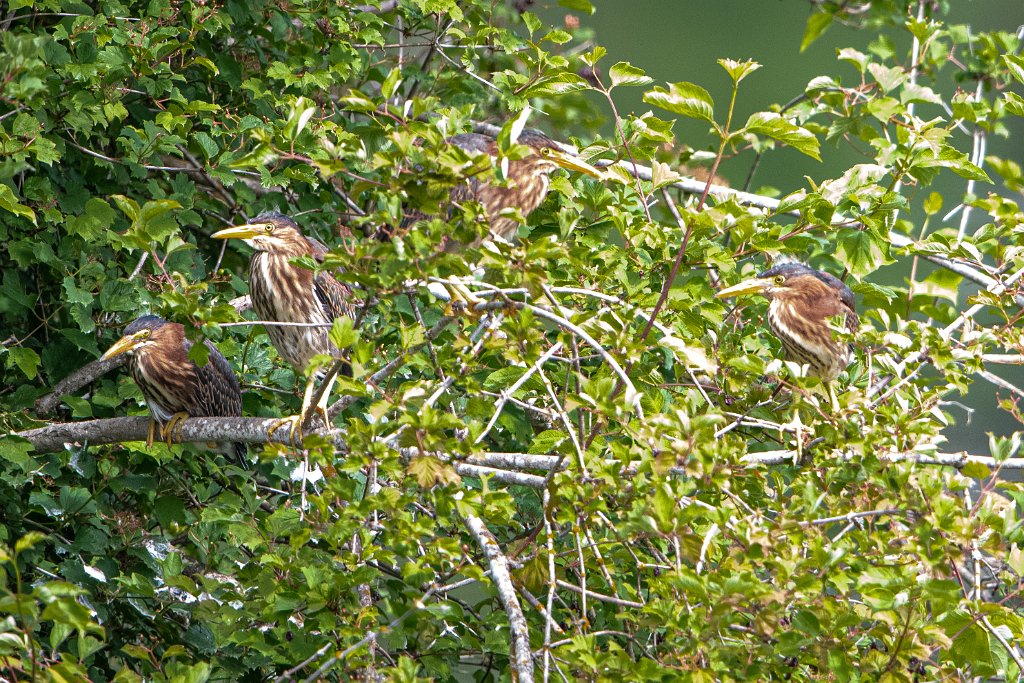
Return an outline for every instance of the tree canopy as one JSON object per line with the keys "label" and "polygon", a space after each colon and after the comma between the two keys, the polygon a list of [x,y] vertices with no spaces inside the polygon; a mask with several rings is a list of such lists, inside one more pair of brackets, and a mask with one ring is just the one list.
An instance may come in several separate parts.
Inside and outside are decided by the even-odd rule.
{"label": "tree canopy", "polygon": [[[839,22],[874,34],[868,50],[842,47],[801,92],[784,92],[743,121],[733,110],[761,65],[726,55],[698,82],[654,83],[642,66],[610,59],[587,23],[590,0],[559,0],[572,13],[560,27],[546,25],[525,0],[248,1],[9,0],[0,20],[0,373],[0,679],[69,681],[562,680],[1013,680],[1024,674],[1024,609],[1019,598],[1024,488],[1006,473],[1023,468],[1020,433],[991,439],[988,453],[949,452],[942,430],[960,418],[956,401],[976,381],[998,386],[1000,411],[1021,422],[1020,389],[997,368],[1024,362],[1024,218],[1020,161],[991,155],[986,141],[1006,136],[1024,120],[1024,61],[1019,30],[981,32],[947,22],[950,1],[810,2],[802,48]],[[357,315],[334,320],[329,337],[351,363],[330,394],[330,420],[296,444],[272,424],[299,409],[304,380],[275,350],[247,303],[249,247],[210,236],[271,209],[285,213],[329,248],[324,260],[298,259],[351,285]],[[241,378],[244,417],[186,419],[174,444],[144,444],[149,412],[128,373],[100,357],[132,319],[149,312],[183,324],[190,340],[211,340]],[[843,278],[857,297],[859,328],[834,334],[855,347],[853,364],[830,386],[786,360],[759,298],[736,305],[714,293],[789,258]],[[485,206],[451,197],[468,179],[499,184],[528,150],[518,142],[523,127],[537,127],[602,173],[554,172],[545,202],[521,221],[516,241],[489,239]],[[852,148],[863,161],[771,196],[745,187],[761,160],[785,153],[825,159]],[[452,135],[476,130],[498,140],[495,160],[448,143]],[[677,118],[700,120],[716,143],[692,149],[672,133]],[[248,442],[251,466],[204,448],[206,441]],[[426,286],[456,283],[477,298],[446,306]],[[894,262],[907,268],[902,285],[882,284],[875,273]],[[625,89],[641,89],[643,112],[615,106]],[[724,158],[751,171],[745,179],[718,175]],[[713,100],[709,83],[730,82],[731,98]],[[209,349],[196,342],[190,356],[202,366]]]}

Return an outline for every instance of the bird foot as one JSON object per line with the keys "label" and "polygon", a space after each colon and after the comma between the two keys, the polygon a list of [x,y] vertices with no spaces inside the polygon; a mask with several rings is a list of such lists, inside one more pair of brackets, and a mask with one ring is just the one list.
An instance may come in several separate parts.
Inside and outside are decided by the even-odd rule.
{"label": "bird foot", "polygon": [[304,421],[303,415],[299,414],[285,417],[278,420],[268,429],[268,440],[278,430],[286,425],[289,425],[289,437],[288,442],[293,445],[300,446],[303,439],[302,426]]}
{"label": "bird foot", "polygon": [[336,379],[336,374],[324,380],[330,383],[324,388],[318,401],[315,405],[311,405],[315,386],[312,378],[307,383],[302,406],[299,413],[279,419],[268,431],[268,437],[272,436],[274,432],[289,424],[289,443],[296,446],[301,446],[304,438],[304,428],[314,414],[321,418],[325,427],[331,424],[328,416],[327,407],[331,387]]}
{"label": "bird foot", "polygon": [[161,430],[161,437],[169,447],[176,440],[181,441],[183,424],[184,420],[188,419],[189,415],[184,412],[174,413]]}
{"label": "bird foot", "polygon": [[460,283],[446,284],[445,288],[449,294],[449,302],[445,309],[445,315],[464,315],[478,317],[482,314],[474,309],[479,304],[485,303],[485,300],[480,298],[475,295],[464,285]]}

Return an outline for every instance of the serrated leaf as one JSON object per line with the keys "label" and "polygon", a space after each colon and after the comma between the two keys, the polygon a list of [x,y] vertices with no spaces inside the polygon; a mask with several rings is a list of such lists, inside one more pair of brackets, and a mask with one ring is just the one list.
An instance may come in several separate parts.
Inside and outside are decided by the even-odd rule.
{"label": "serrated leaf", "polygon": [[820,144],[816,137],[809,131],[787,120],[777,113],[771,112],[756,112],[750,116],[742,132],[750,133],[767,136],[779,141],[815,159],[820,161]]}
{"label": "serrated leaf", "polygon": [[734,83],[738,83],[751,73],[761,68],[760,64],[752,60],[737,61],[730,59],[719,59],[717,63],[725,69]]}
{"label": "serrated leaf", "polygon": [[620,85],[629,86],[648,85],[654,80],[646,75],[643,70],[627,62],[618,62],[609,69],[609,74],[613,88]]}
{"label": "serrated leaf", "polygon": [[545,430],[533,438],[528,452],[531,454],[548,454],[553,453],[563,443],[569,438],[564,432],[553,430]]}
{"label": "serrated leaf", "polygon": [[888,67],[876,63],[872,63],[867,66],[868,71],[875,79],[881,87],[884,92],[888,92],[903,83],[909,77],[901,67]]}
{"label": "serrated leaf", "polygon": [[947,168],[965,179],[991,183],[992,182],[987,173],[969,160],[967,154],[947,145],[943,145],[938,154],[930,158],[919,158],[915,160],[915,165],[923,167],[938,167]]}
{"label": "serrated leaf", "polygon": [[881,265],[887,261],[883,247],[884,241],[866,230],[843,229],[838,235],[836,257],[855,277],[859,278],[874,271]]}
{"label": "serrated leaf", "polygon": [[713,99],[710,94],[703,88],[695,84],[687,82],[670,83],[668,91],[659,86],[643,94],[643,101],[680,115],[703,120],[714,123]]}
{"label": "serrated leaf", "polygon": [[1015,93],[1011,92],[1003,92],[1004,104],[1007,111],[1015,115],[1015,116],[1024,117],[1024,99]]}
{"label": "serrated leaf", "polygon": [[413,457],[408,466],[408,472],[415,478],[421,487],[429,487],[439,484],[457,484],[462,481],[452,466],[436,458],[428,456]]}
{"label": "serrated leaf", "polygon": [[116,194],[111,196],[118,207],[130,220],[134,222],[138,219],[139,213],[139,206],[136,201],[123,195]]}
{"label": "serrated leaf", "polygon": [[354,328],[354,323],[352,319],[346,316],[344,316],[334,320],[328,335],[331,342],[337,349],[345,349],[349,347],[358,340],[358,335]]}

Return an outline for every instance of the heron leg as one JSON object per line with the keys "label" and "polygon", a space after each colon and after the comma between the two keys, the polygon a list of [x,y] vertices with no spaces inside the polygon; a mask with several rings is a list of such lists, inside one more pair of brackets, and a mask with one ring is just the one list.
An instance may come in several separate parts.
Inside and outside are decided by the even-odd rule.
{"label": "heron leg", "polygon": [[327,403],[334,383],[341,366],[337,364],[328,374],[324,381],[324,385],[319,398],[314,407],[313,403],[316,387],[315,377],[310,377],[306,384],[301,408],[298,414],[282,418],[268,429],[268,437],[285,425],[289,425],[289,441],[295,445],[301,445],[303,437],[303,429],[313,413],[320,415],[324,422],[325,426],[330,424],[327,412]]}
{"label": "heron leg", "polygon": [[803,454],[804,433],[810,434],[811,430],[803,424],[800,412],[800,405],[798,401],[794,401],[793,406],[793,418],[788,422],[780,425],[780,436],[784,436],[785,432],[793,432],[795,441],[795,452],[793,462],[794,465],[799,465],[803,458]]}
{"label": "heron leg", "polygon": [[161,433],[162,438],[166,441],[167,445],[171,446],[175,437],[180,441],[182,433],[182,422],[190,416],[184,412],[178,412],[173,415],[163,427]]}
{"label": "heron leg", "polygon": [[301,414],[285,416],[276,421],[268,430],[268,439],[279,429],[288,424],[289,438],[289,442],[294,445],[301,445],[302,439],[302,432],[301,428],[302,418]]}
{"label": "heron leg", "polygon": [[149,424],[146,442],[147,448],[151,449],[155,440],[155,436],[158,431],[162,434],[162,428],[159,424],[156,419],[151,417]]}
{"label": "heron leg", "polygon": [[445,284],[444,286],[449,295],[449,302],[445,310],[445,315],[456,315],[464,312],[469,316],[480,315],[475,309],[476,305],[486,302],[475,295],[463,284],[457,282],[452,284]]}

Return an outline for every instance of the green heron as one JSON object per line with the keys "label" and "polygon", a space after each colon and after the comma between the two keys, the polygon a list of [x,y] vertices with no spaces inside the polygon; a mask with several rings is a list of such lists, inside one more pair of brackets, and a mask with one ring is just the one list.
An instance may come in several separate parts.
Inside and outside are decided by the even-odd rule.
{"label": "green heron", "polygon": [[[220,239],[240,238],[255,250],[250,262],[249,275],[250,294],[253,308],[260,319],[287,325],[265,325],[271,341],[283,359],[301,373],[306,373],[311,359],[321,353],[339,357],[341,352],[329,340],[328,331],[334,320],[342,316],[355,317],[355,307],[351,303],[352,289],[328,272],[312,270],[293,263],[294,259],[307,256],[321,263],[328,250],[321,242],[303,235],[298,225],[289,217],[277,212],[264,212],[249,223],[221,230],[211,236]],[[271,432],[289,422],[293,438],[301,434],[302,427],[310,416],[315,376],[309,376],[300,414],[286,418],[272,428]],[[327,384],[321,392],[321,398],[313,410],[320,414],[328,425],[326,405],[336,375],[328,372]]]}
{"label": "green heron", "polygon": [[[454,189],[451,196],[453,202],[476,200],[484,207],[488,217],[491,235],[510,241],[515,238],[519,223],[514,219],[501,213],[506,209],[516,209],[525,218],[542,203],[549,189],[549,175],[560,167],[585,173],[594,177],[602,177],[601,171],[562,151],[557,143],[539,131],[525,128],[514,141],[531,149],[524,157],[516,160],[509,160],[503,172],[508,181],[502,185],[489,179],[471,178],[464,184]],[[497,139],[478,133],[467,133],[452,136],[448,142],[472,154],[486,154],[496,162],[500,156]]]}
{"label": "green heron", "polygon": [[761,294],[769,300],[768,325],[782,343],[787,359],[808,366],[808,374],[819,377],[825,382],[833,381],[852,360],[852,346],[834,339],[830,321],[836,317],[849,332],[854,332],[858,325],[858,317],[855,311],[853,293],[847,285],[833,275],[815,270],[801,263],[789,262],[766,270],[758,276],[718,292],[715,298],[724,298],[740,295]]}
{"label": "green heron", "polygon": [[[147,445],[152,446],[155,430],[170,444],[175,427],[180,428],[180,422],[189,417],[226,417],[241,416],[242,409],[240,386],[232,367],[214,345],[207,340],[208,362],[200,368],[188,356],[193,343],[186,338],[183,326],[152,315],[145,315],[127,325],[121,338],[103,354],[102,360],[126,353],[129,357],[128,366],[130,374],[142,392],[151,414]],[[219,445],[224,452],[232,451],[242,464],[246,464],[246,445],[241,443]]]}
{"label": "green heron", "polygon": [[[506,182],[500,183],[491,177],[471,177],[452,190],[450,197],[453,204],[469,201],[478,201],[484,208],[488,218],[490,236],[514,242],[519,224],[517,220],[502,213],[507,209],[517,210],[520,216],[527,216],[543,202],[549,189],[550,173],[560,168],[578,171],[599,178],[604,176],[601,171],[573,156],[562,151],[555,141],[535,129],[523,129],[515,140],[516,144],[529,148],[529,152],[519,159],[499,160],[499,146],[496,138],[478,133],[468,133],[456,135],[448,139],[448,143],[474,155],[484,154],[491,158],[491,166],[502,165]],[[440,297],[471,304],[479,301],[462,285],[451,285],[442,291],[435,286],[430,286],[431,291]],[[403,229],[423,217],[423,213],[408,211],[402,223]],[[447,241],[444,246],[445,252],[459,251],[463,245],[454,241]]]}

